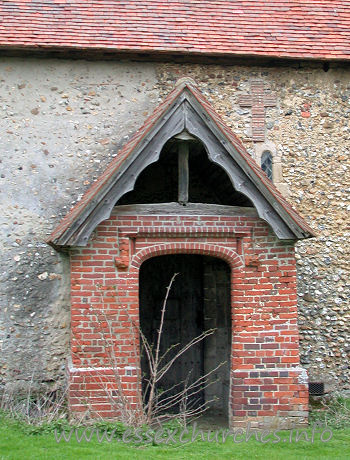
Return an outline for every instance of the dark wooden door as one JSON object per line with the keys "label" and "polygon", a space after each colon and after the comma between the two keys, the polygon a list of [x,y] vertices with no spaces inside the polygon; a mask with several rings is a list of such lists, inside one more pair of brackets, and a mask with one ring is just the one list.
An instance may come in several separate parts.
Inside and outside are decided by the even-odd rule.
{"label": "dark wooden door", "polygon": [[[166,362],[172,358],[183,346],[202,333],[203,329],[203,261],[201,256],[191,255],[170,255],[157,257],[147,261],[142,265],[140,275],[140,322],[141,328],[148,341],[155,345],[161,317],[161,308],[170,280],[174,273],[179,273],[174,282],[168,299],[161,341],[161,354],[163,354],[173,346],[179,344],[167,354]],[[175,361],[171,369],[159,383],[159,389],[167,389],[186,380],[191,382],[199,378],[203,373],[203,341],[191,348]],[[148,375],[148,367],[146,357],[142,357],[142,371]],[[200,403],[204,395],[200,393],[196,397]]]}

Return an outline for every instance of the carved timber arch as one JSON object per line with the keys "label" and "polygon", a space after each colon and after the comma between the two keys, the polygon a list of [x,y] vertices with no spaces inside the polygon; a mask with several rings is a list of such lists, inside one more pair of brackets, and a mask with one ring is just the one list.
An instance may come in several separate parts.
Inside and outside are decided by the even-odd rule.
{"label": "carved timber arch", "polygon": [[186,131],[178,136],[172,138],[163,146],[158,161],[144,168],[136,180],[134,189],[122,196],[116,204],[118,206],[123,205],[169,203],[177,202],[181,205],[186,207],[191,203],[199,203],[245,207],[254,207],[253,203],[244,195],[234,189],[232,182],[223,168],[209,159],[206,146],[197,138],[190,136]]}
{"label": "carved timber arch", "polygon": [[189,83],[184,82],[173,91],[144,126],[122,150],[100,178],[84,196],[78,204],[66,217],[50,237],[49,243],[55,246],[86,246],[92,232],[100,222],[109,217],[115,204],[121,196],[134,188],[136,179],[146,166],[158,161],[161,150],[168,140],[184,131],[201,140],[211,161],[222,167],[228,175],[235,189],[248,197],[252,202],[260,217],[269,223],[276,235],[281,239],[295,239],[313,236],[312,230],[289,205],[265,176],[258,165],[253,161],[240,142],[224,124],[200,92]]}

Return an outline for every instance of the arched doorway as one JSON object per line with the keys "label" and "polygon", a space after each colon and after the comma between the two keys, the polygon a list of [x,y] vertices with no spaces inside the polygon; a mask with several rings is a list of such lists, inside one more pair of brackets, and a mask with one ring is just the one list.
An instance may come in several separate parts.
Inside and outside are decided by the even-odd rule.
{"label": "arched doorway", "polygon": [[[215,329],[214,333],[194,345],[178,358],[160,381],[157,390],[164,393],[164,397],[176,394],[183,386],[184,381],[189,385],[221,364],[219,368],[210,375],[211,384],[189,396],[188,404],[197,407],[206,403],[211,413],[228,418],[230,374],[231,332],[230,268],[223,260],[209,256],[182,254],[159,256],[146,260],[141,266],[139,283],[140,325],[143,333],[150,344],[155,344],[160,321],[162,305],[169,282],[174,273],[179,273],[174,282],[168,298],[160,347],[160,355],[167,353],[164,363],[169,362],[183,346],[209,329]],[[149,375],[148,359],[143,351],[141,361],[142,373],[144,377],[143,392],[147,391],[145,383]],[[178,403],[172,409],[179,409]]]}

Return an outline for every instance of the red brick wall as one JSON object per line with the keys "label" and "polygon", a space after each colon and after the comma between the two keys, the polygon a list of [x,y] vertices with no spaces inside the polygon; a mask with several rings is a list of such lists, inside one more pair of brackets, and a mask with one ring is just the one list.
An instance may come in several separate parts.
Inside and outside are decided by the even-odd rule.
{"label": "red brick wall", "polygon": [[192,253],[215,256],[224,259],[231,267],[232,342],[230,422],[237,425],[251,420],[258,424],[271,425],[276,419],[303,422],[306,416],[308,395],[305,372],[299,365],[297,315],[296,272],[293,244],[281,242],[261,219],[252,217],[190,216],[119,216],[113,215],[99,225],[86,248],[77,248],[71,250],[72,358],[70,365],[70,406],[72,411],[88,411],[93,415],[112,416],[120,413],[119,398],[126,398],[130,414],[140,407],[140,374],[138,350],[138,282],[139,268],[144,260],[158,255],[177,253]]}

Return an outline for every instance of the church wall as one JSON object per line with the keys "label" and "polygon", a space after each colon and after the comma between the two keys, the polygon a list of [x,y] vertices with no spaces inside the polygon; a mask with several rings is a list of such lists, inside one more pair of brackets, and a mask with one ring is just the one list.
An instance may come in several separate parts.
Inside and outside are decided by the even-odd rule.
{"label": "church wall", "polygon": [[318,234],[317,238],[297,243],[298,298],[302,364],[309,369],[310,379],[331,382],[338,388],[348,388],[350,343],[348,265],[349,246],[347,228],[349,178],[349,101],[350,91],[348,70],[331,67],[326,73],[320,65],[296,64],[290,67],[262,67],[148,63],[16,58],[2,58],[0,63],[1,139],[1,217],[5,223],[1,226],[2,297],[0,315],[0,377],[13,388],[29,384],[32,378],[38,384],[58,385],[64,380],[69,338],[69,265],[67,255],[59,254],[43,242],[63,216],[153,110],[181,76],[188,75],[196,80],[201,90],[224,120],[241,139],[252,156],[257,157],[264,143],[251,141],[251,108],[239,106],[239,95],[249,94],[251,79],[260,79],[276,97],[276,107],[266,108],[265,141],[280,163],[278,185],[283,192],[288,194],[291,202]]}
{"label": "church wall", "polygon": [[[326,72],[321,64],[311,65],[296,63],[288,67],[260,67],[187,65],[163,64],[158,67],[161,94],[166,94],[181,75],[188,75],[197,81],[200,89],[215,109],[243,142],[250,154],[257,160],[265,148],[273,153],[277,163],[278,177],[275,177],[275,184],[317,233],[317,238],[300,241],[296,246],[298,285],[299,324],[301,337],[301,362],[309,371],[311,381],[321,381],[326,383],[326,389],[349,388],[350,325],[349,244],[349,185],[350,95],[349,70],[333,67]],[[266,109],[265,142],[253,142],[251,138],[251,108],[239,106],[240,95],[250,94],[251,80],[263,80],[267,92],[276,96],[276,106]]]}
{"label": "church wall", "polygon": [[42,383],[54,388],[65,378],[66,359],[69,353],[70,316],[69,281],[69,263],[67,255],[58,253],[46,244],[45,240],[60,220],[108,163],[159,102],[154,64],[107,63],[79,61],[2,58],[0,62],[0,96],[2,113],[0,121],[1,151],[1,220],[5,221],[1,228],[1,250],[0,379],[14,389],[29,385],[32,379],[40,387]]}

